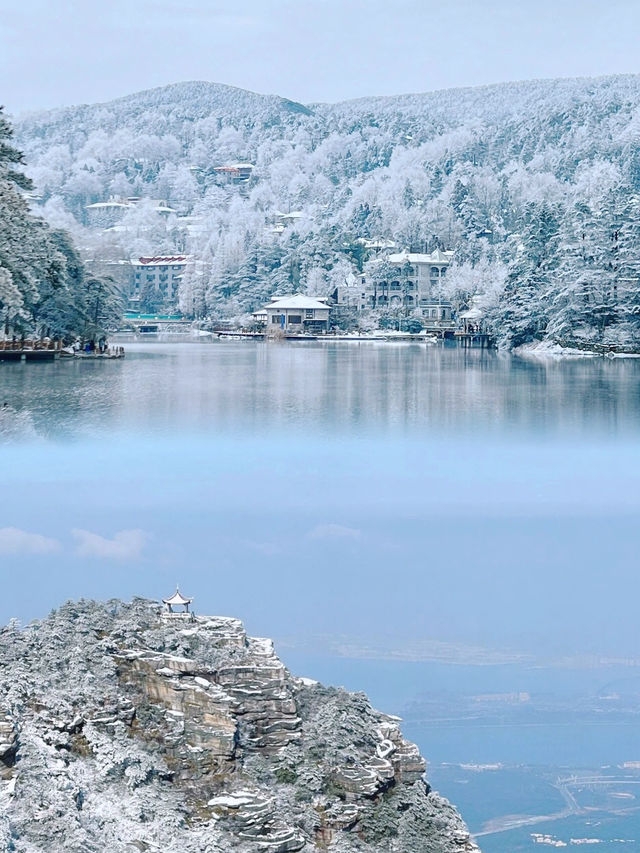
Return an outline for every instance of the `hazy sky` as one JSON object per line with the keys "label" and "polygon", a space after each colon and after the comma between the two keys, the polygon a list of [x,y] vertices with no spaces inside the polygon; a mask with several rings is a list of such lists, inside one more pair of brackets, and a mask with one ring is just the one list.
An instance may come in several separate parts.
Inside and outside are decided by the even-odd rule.
{"label": "hazy sky", "polygon": [[203,434],[181,432],[180,439],[121,435],[110,440],[60,444],[43,442],[0,448],[4,490],[12,497],[0,514],[1,625],[13,615],[28,622],[69,598],[160,597],[171,592],[178,579],[186,594],[196,595],[198,611],[240,616],[255,634],[302,639],[315,635],[344,635],[400,644],[409,638],[454,641],[549,655],[584,652],[638,655],[637,638],[637,536],[640,501],[637,442],[519,441],[415,440],[384,441],[291,433],[231,436],[213,431]]}
{"label": "hazy sky", "polygon": [[635,0],[441,0],[246,0],[111,0],[106,4],[91,0],[0,0],[0,98],[13,113],[28,109],[102,100],[173,82],[198,79],[225,83],[266,93],[275,93],[305,102],[320,100],[333,101],[373,94],[392,94],[539,77],[586,76],[639,71],[637,40],[640,29],[640,4]]}

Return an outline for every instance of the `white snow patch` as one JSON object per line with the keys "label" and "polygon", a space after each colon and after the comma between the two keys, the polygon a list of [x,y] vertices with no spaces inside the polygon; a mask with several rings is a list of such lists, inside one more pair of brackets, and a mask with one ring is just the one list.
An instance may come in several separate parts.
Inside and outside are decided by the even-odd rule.
{"label": "white snow patch", "polygon": [[244,805],[250,805],[255,803],[256,797],[251,793],[241,791],[235,794],[221,795],[208,801],[208,805],[234,809],[239,808]]}
{"label": "white snow patch", "polygon": [[543,341],[524,345],[513,350],[514,354],[524,358],[541,359],[558,359],[568,357],[594,358],[600,354],[591,351],[562,347],[561,345],[551,341]]}

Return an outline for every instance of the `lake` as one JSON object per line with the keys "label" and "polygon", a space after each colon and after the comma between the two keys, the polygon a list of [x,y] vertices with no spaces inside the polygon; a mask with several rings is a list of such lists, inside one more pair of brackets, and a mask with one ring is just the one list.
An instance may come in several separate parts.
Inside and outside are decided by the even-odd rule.
{"label": "lake", "polygon": [[[552,693],[576,683],[583,692],[635,668],[640,657],[637,628],[640,469],[640,359],[580,359],[534,362],[494,352],[419,344],[219,341],[208,343],[128,343],[125,361],[0,364],[0,453],[5,498],[0,526],[26,532],[28,545],[5,560],[0,620],[41,617],[68,597],[162,597],[179,583],[201,612],[240,616],[252,634],[275,637],[284,660],[299,673],[368,691],[377,705],[396,714],[426,691],[492,692],[533,689],[541,671],[553,674]],[[478,776],[447,775],[446,763],[565,764],[594,766],[639,758],[640,745],[634,728],[447,726],[407,719],[406,730],[424,749],[439,787],[468,810],[474,829],[512,807],[513,777],[491,777],[495,811],[471,803]],[[489,853],[531,849],[529,828],[486,838]],[[558,794],[546,779],[525,777],[522,793],[553,808]]]}
{"label": "lake", "polygon": [[19,410],[28,409],[38,429],[48,435],[65,437],[125,430],[174,433],[176,429],[229,431],[304,430],[316,434],[414,434],[424,438],[445,434],[480,436],[510,433],[544,436],[632,436],[638,428],[640,413],[640,359],[583,358],[532,362],[491,351],[399,343],[268,343],[245,341],[207,343],[158,343],[126,344],[127,359],[110,363],[70,361],[40,365],[2,364],[1,386],[3,397]]}

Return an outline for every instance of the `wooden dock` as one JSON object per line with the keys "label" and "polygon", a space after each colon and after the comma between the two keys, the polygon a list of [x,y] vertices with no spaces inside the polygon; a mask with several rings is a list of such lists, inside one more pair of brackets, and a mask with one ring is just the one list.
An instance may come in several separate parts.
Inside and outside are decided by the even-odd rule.
{"label": "wooden dock", "polygon": [[82,360],[104,360],[121,359],[125,357],[125,351],[123,346],[114,346],[103,352],[96,351],[92,352],[79,351],[73,354],[65,352],[62,353],[63,357],[67,357]]}
{"label": "wooden dock", "polygon": [[110,347],[101,353],[97,350],[88,352],[84,351],[72,351],[68,348],[63,347],[60,341],[21,341],[0,341],[0,362],[48,362],[60,359],[99,360],[105,360],[120,359],[125,357],[125,352],[122,346]]}
{"label": "wooden dock", "polygon": [[46,342],[26,340],[15,340],[10,341],[0,341],[0,361],[52,361],[59,358],[61,350],[61,343],[56,341]]}
{"label": "wooden dock", "polygon": [[455,331],[454,338],[458,341],[460,346],[464,348],[491,348],[495,346],[495,342],[493,336],[485,332],[475,332]]}

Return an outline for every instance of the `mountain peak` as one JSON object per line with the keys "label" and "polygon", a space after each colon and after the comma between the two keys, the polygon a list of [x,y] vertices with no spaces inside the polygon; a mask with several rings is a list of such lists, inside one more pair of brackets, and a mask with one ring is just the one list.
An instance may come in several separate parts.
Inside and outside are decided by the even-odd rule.
{"label": "mountain peak", "polygon": [[103,102],[71,106],[33,112],[22,117],[22,121],[28,123],[34,120],[49,121],[60,115],[77,115],[79,111],[84,115],[100,114],[106,109],[114,109],[126,116],[132,116],[141,110],[154,109],[181,110],[185,117],[195,119],[205,116],[220,116],[228,119],[245,115],[247,111],[255,113],[269,112],[312,116],[313,111],[305,105],[277,95],[262,94],[225,84],[206,81],[182,81],[132,93]]}
{"label": "mountain peak", "polygon": [[340,851],[448,852],[477,850],[458,813],[424,783],[425,763],[415,746],[403,739],[396,719],[374,710],[363,694],[352,694],[292,676],[275,653],[271,640],[248,637],[241,622],[233,618],[170,613],[160,604],[138,598],[130,603],[69,602],[44,620],[22,630],[10,625],[0,632],[4,718],[0,725],[0,764],[6,850],[174,850],[184,851],[262,850],[271,853],[319,849],[336,842]]}

